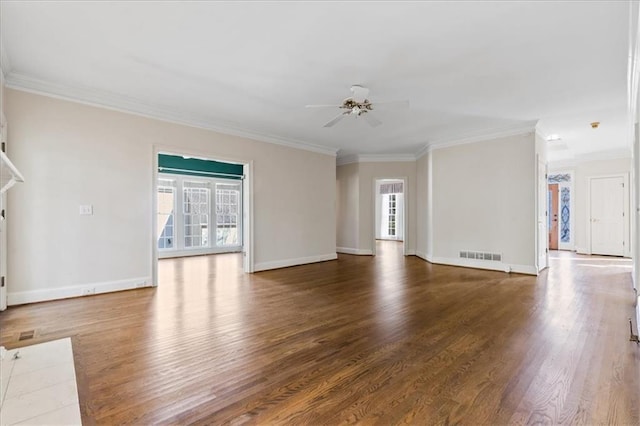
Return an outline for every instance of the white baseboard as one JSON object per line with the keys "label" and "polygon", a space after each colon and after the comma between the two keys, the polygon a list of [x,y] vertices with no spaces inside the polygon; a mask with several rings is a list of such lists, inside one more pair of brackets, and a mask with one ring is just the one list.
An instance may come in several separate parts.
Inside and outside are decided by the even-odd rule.
{"label": "white baseboard", "polygon": [[437,257],[433,257],[430,261],[431,263],[479,269],[492,270],[506,272],[511,272],[532,275],[538,275],[538,272],[535,266],[511,264],[501,262],[470,259]]}
{"label": "white baseboard", "polygon": [[405,253],[406,256],[409,256],[416,255],[416,251],[415,250],[407,249]]}
{"label": "white baseboard", "polygon": [[433,263],[432,260],[432,256],[429,254],[423,252],[417,251],[416,252],[416,256],[422,259],[431,263]]}
{"label": "white baseboard", "polygon": [[132,289],[152,286],[150,277],[142,277],[121,280],[63,287],[19,292],[9,292],[7,295],[9,306],[61,299],[73,297],[84,296]]}
{"label": "white baseboard", "polygon": [[329,254],[321,255],[290,259],[281,260],[257,263],[254,266],[254,272],[281,268],[300,265],[319,262],[337,259],[337,253],[331,253]]}
{"label": "white baseboard", "polygon": [[227,253],[237,253],[242,252],[242,247],[235,247],[231,248],[218,248],[196,249],[174,250],[163,251],[161,250],[158,251],[158,258],[162,259],[193,256],[206,255],[220,254]]}
{"label": "white baseboard", "polygon": [[373,255],[373,251],[369,249],[359,249],[343,247],[337,247],[336,250],[339,253],[358,255]]}

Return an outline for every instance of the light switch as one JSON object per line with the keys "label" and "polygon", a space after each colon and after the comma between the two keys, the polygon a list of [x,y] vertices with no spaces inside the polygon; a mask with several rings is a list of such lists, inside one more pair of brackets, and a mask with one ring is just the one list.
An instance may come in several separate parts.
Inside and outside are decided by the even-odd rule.
{"label": "light switch", "polygon": [[79,207],[79,211],[80,215],[92,215],[93,213],[93,206],[91,205],[80,205]]}

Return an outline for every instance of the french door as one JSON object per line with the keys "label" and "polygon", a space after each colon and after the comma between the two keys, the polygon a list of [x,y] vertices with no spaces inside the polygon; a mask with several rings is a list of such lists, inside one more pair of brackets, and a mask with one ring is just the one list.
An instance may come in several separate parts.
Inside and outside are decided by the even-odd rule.
{"label": "french door", "polygon": [[218,179],[179,175],[161,174],[158,179],[157,210],[158,217],[157,242],[160,257],[182,256],[226,252],[240,251],[242,247],[242,180]]}

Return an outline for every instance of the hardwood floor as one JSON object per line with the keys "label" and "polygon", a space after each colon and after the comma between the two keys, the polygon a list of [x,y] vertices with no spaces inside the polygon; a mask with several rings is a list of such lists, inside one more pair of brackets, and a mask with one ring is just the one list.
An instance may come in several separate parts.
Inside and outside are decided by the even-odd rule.
{"label": "hardwood floor", "polygon": [[[417,424],[640,424],[640,347],[629,341],[627,320],[634,312],[629,260],[555,253],[549,270],[538,277],[433,265],[414,257],[402,257],[399,243],[383,242],[376,257],[342,255],[335,261],[246,275],[241,272],[241,256],[234,254],[160,261],[160,287],[15,307],[0,314],[0,341],[8,348],[71,336],[84,424],[159,423],[186,424],[336,424],[340,423]],[[37,330],[33,340],[17,341],[20,331]]]}

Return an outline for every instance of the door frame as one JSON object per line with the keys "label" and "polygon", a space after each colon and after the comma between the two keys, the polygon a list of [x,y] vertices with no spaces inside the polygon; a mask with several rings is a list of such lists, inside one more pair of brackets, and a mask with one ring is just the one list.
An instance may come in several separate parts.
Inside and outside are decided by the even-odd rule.
{"label": "door frame", "polygon": [[[549,265],[548,234],[548,187],[548,165],[540,154],[536,154],[535,159],[535,196],[534,201],[535,214],[534,218],[535,240],[535,267],[538,274]],[[539,256],[543,247],[545,250],[545,256]],[[540,215],[542,206],[544,206],[544,217]],[[543,185],[544,191],[542,195],[540,189]],[[544,173],[540,171],[542,165],[544,169]]]}
{"label": "door frame", "polygon": [[585,222],[586,232],[587,254],[591,256],[592,252],[591,219],[591,198],[592,182],[594,179],[613,178],[623,178],[623,184],[625,189],[623,192],[623,215],[624,213],[623,228],[624,242],[623,257],[631,257],[630,236],[630,199],[629,176],[628,172],[622,173],[587,176],[587,182],[586,207],[587,217]]}
{"label": "door frame", "polygon": [[[571,180],[567,181],[558,182],[560,195],[563,186],[569,187],[570,193],[570,200],[569,204],[570,212],[570,239],[569,243],[562,243],[560,238],[561,234],[561,227],[558,228],[558,250],[576,251],[576,241],[575,237],[576,223],[576,212],[575,173],[573,169],[555,169],[552,171],[548,171],[548,176],[555,175],[563,175],[568,174]],[[559,195],[559,211],[561,214],[561,199]]]}
{"label": "door frame", "polygon": [[399,177],[393,176],[377,176],[373,178],[372,187],[372,210],[373,214],[372,219],[372,255],[376,256],[376,212],[377,208],[376,201],[376,184],[378,180],[397,180],[403,182],[403,255],[407,257],[408,249],[407,241],[408,237],[407,229],[408,209],[408,192],[409,194],[408,179],[406,176]]}
{"label": "door frame", "polygon": [[254,244],[253,231],[254,227],[253,194],[253,161],[241,160],[218,155],[208,152],[197,151],[189,148],[163,145],[153,145],[152,154],[152,164],[151,185],[152,189],[151,206],[152,218],[151,222],[152,272],[152,286],[158,286],[158,269],[159,251],[157,245],[157,209],[158,171],[158,155],[162,153],[168,154],[189,156],[239,164],[243,164],[243,229],[242,233],[243,243],[243,272],[248,273],[254,273]]}
{"label": "door frame", "polygon": [[555,175],[556,173],[563,174],[570,174],[570,181],[558,183],[559,187],[559,207],[560,219],[561,217],[561,194],[563,186],[569,186],[570,198],[569,204],[570,212],[570,238],[568,243],[561,242],[561,227],[558,228],[559,235],[558,236],[558,250],[565,250],[576,251],[575,241],[575,224],[576,220],[575,209],[575,176],[572,170],[561,172],[554,172]]}
{"label": "door frame", "polygon": [[[561,219],[560,216],[561,212],[560,205],[560,185],[557,183],[548,183],[547,185],[550,196],[547,203],[547,209],[548,213],[547,220],[547,225],[549,238],[548,243],[548,250],[559,250],[560,232],[560,223]],[[556,215],[555,222],[556,220],[555,229],[555,236],[553,230],[553,223],[549,227],[549,223],[554,221],[553,215]],[[555,249],[551,247],[551,241],[555,237]],[[555,194],[552,192],[553,186],[556,189]],[[555,211],[553,210],[554,204],[554,197],[555,199]]]}

